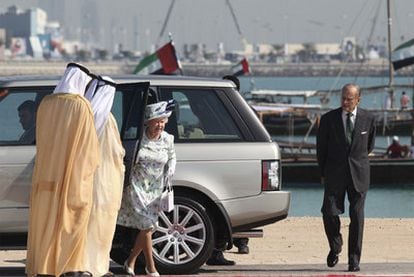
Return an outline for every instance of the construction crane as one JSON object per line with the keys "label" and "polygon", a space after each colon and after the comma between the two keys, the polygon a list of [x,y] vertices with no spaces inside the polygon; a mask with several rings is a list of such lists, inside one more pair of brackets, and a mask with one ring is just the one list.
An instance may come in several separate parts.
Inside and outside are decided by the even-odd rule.
{"label": "construction crane", "polygon": [[[229,9],[234,23],[241,40],[242,45],[246,50],[247,42],[242,32],[239,24],[234,10],[230,1],[231,0],[226,0],[226,3]],[[157,41],[156,45],[159,45],[160,42],[163,37],[170,17],[176,0],[172,0],[168,9],[167,14],[164,21],[160,32]]]}
{"label": "construction crane", "polygon": [[247,45],[247,41],[244,36],[242,32],[239,24],[235,13],[230,1],[231,0],[226,0],[226,3],[229,8],[230,12],[232,16],[233,21],[235,25],[241,40],[243,46],[245,51]]}

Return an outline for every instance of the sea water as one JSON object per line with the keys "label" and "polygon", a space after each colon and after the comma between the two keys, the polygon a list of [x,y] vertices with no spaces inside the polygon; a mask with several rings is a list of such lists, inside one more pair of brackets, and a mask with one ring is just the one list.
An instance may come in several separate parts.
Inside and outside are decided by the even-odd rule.
{"label": "sea water", "polygon": [[[414,217],[414,179],[412,183],[404,184],[392,184],[372,185],[368,191],[365,206],[365,217],[370,218],[410,218]],[[283,190],[291,191],[291,203],[289,212],[289,216],[322,216],[320,211],[322,204],[324,191],[322,184],[308,183],[283,183]],[[346,206],[344,216],[348,216],[348,201],[345,200]]]}

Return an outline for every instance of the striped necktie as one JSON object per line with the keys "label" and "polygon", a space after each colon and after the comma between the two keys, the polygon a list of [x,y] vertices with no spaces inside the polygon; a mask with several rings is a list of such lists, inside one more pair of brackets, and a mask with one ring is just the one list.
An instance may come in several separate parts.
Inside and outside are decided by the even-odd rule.
{"label": "striped necktie", "polygon": [[351,118],[354,115],[351,113],[347,113],[346,124],[346,138],[348,145],[351,145],[352,141],[353,125]]}

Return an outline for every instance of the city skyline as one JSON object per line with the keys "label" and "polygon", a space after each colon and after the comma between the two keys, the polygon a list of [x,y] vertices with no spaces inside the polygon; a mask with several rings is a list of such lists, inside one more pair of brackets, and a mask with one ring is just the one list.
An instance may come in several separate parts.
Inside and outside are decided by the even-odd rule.
{"label": "city skyline", "polygon": [[[351,0],[347,1],[333,0],[259,0],[255,1],[243,0],[230,0],[242,34],[239,34],[229,8],[225,0],[176,0],[163,36],[159,37],[171,1],[159,0],[146,1],[130,0],[120,0],[115,3],[108,0],[12,0],[2,0],[3,5],[1,12],[5,12],[8,6],[15,5],[21,9],[39,7],[46,11],[50,21],[60,21],[65,39],[81,41],[87,45],[96,45],[111,51],[115,50],[115,44],[122,44],[125,50],[153,51],[154,45],[165,43],[168,39],[168,32],[172,33],[178,51],[182,51],[183,44],[205,44],[210,51],[216,50],[219,43],[223,43],[225,51],[243,50],[243,38],[250,44],[318,43],[340,43],[344,37],[356,37],[359,44],[366,45],[369,41],[374,44],[385,44],[387,37],[386,0]],[[394,48],[403,41],[414,38],[414,30],[409,27],[414,25],[414,1],[410,0],[391,1],[392,7],[393,29],[392,42]]]}

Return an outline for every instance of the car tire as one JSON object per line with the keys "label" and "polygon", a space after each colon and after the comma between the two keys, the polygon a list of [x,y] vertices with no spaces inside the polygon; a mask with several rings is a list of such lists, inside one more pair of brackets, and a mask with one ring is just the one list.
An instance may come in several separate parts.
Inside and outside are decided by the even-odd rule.
{"label": "car tire", "polygon": [[[161,212],[159,218],[159,225],[153,236],[153,256],[156,263],[156,267],[159,272],[163,274],[190,274],[196,272],[207,260],[210,256],[214,246],[214,231],[211,219],[205,207],[189,196],[183,196],[175,195],[174,200],[174,210],[169,213]],[[111,252],[111,258],[121,266],[126,260],[133,245],[138,231],[133,229],[117,225]],[[143,255],[141,254],[136,264],[135,271],[139,273],[143,266]]]}
{"label": "car tire", "polygon": [[196,201],[188,196],[178,196],[176,195],[174,199],[175,203],[173,211],[168,213],[160,212],[159,225],[153,236],[153,255],[159,272],[166,274],[188,274],[197,271],[206,261],[210,256],[214,246],[214,231],[211,219],[205,207]]}

